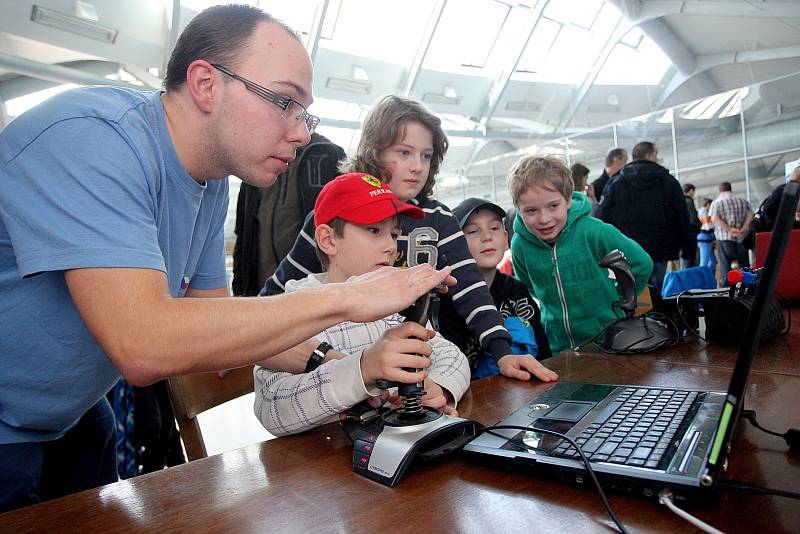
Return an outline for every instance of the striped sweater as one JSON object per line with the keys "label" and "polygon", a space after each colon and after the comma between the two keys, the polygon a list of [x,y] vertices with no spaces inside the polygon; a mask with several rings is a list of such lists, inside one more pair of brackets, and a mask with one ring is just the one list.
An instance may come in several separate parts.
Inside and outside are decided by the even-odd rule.
{"label": "striped sweater", "polygon": [[[458,281],[442,298],[452,300],[453,305],[483,348],[497,358],[512,353],[510,335],[503,325],[503,318],[495,306],[485,281],[469,251],[468,246],[460,227],[447,206],[435,200],[420,201],[414,199],[408,202],[421,208],[426,213],[423,221],[400,216],[403,233],[397,241],[398,248],[395,266],[406,267],[428,262],[433,263],[440,269],[449,263],[453,268],[453,275]],[[323,271],[315,252],[313,211],[306,218],[302,230],[287,257],[282,260],[273,276],[268,279],[260,295],[272,295],[284,292],[286,281],[304,278]]]}

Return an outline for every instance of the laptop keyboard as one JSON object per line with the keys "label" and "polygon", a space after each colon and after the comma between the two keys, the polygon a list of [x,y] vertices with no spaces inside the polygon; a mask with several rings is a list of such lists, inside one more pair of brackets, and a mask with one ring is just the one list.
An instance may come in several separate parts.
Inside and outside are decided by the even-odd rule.
{"label": "laptop keyboard", "polygon": [[[650,468],[658,468],[661,461],[675,450],[676,446],[672,442],[681,423],[698,396],[698,392],[640,388],[627,388],[610,404],[574,439],[590,461],[613,463]],[[580,459],[578,452],[565,440],[560,440],[551,454],[560,457]]]}

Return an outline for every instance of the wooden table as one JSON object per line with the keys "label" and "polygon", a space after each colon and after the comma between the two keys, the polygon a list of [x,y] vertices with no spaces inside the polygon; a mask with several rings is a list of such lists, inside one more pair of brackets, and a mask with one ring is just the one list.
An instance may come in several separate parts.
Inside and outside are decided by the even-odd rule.
{"label": "wooden table", "polygon": [[[388,488],[354,474],[350,471],[351,445],[337,426],[330,425],[302,435],[278,439],[1,515],[0,532],[80,531],[88,532],[290,532],[451,533],[614,532],[596,491],[556,483],[548,479],[507,472],[458,456],[434,465],[413,467],[397,488]],[[630,357],[589,354],[563,354],[549,361],[565,380],[726,389],[734,359],[734,350],[687,344],[661,353]],[[800,365],[792,347],[800,347],[796,336],[778,340],[761,352],[749,384],[748,408],[756,408],[762,426],[777,430],[800,426]],[[800,453],[790,453],[783,441],[742,424],[731,457],[730,477],[771,487],[800,491]],[[800,532],[800,504],[795,500],[773,497],[754,497],[722,493],[719,504],[690,510],[698,517],[727,532]],[[549,385],[492,377],[475,383],[459,407],[461,414],[491,425]],[[660,505],[643,499],[611,495],[611,504],[630,532],[692,532],[694,528]]]}

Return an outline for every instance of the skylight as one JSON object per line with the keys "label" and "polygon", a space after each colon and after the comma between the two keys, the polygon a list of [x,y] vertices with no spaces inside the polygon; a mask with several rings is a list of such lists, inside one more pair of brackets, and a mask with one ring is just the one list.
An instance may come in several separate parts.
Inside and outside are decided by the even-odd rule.
{"label": "skylight", "polygon": [[530,81],[576,85],[582,82],[621,19],[619,11],[611,5],[597,0],[551,0],[541,19],[536,26],[534,33],[518,65],[518,72],[514,75],[515,79]]}
{"label": "skylight", "polygon": [[651,39],[643,34],[637,47],[632,47],[622,42],[617,44],[605,63],[595,81],[595,85],[656,85],[660,82],[671,65],[671,61]]}
{"label": "skylight", "polygon": [[507,4],[491,0],[459,0],[447,3],[437,28],[424,63],[425,68],[455,72],[468,68],[483,68],[503,27],[510,10]]}
{"label": "skylight", "polygon": [[[415,0],[414,2],[400,5],[396,2],[387,0],[348,0],[340,2],[330,2],[324,23],[319,46],[325,48],[358,56],[405,65],[411,62],[423,37],[426,25],[434,6],[433,0]],[[275,2],[284,4],[286,10],[294,9],[295,2]]]}

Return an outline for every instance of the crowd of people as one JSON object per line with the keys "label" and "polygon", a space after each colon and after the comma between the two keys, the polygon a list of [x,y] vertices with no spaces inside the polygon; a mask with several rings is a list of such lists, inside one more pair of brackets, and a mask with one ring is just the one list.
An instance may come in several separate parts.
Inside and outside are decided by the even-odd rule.
{"label": "crowd of people", "polygon": [[[528,156],[519,160],[507,176],[513,209],[471,197],[451,209],[434,198],[434,184],[449,147],[440,119],[418,102],[396,96],[381,98],[365,118],[358,147],[349,160],[327,140],[312,137],[320,120],[306,111],[312,102],[312,64],[296,32],[254,6],[230,5],[210,8],[197,15],[183,31],[170,58],[163,91],[144,92],[107,86],[66,91],[15,119],[0,135],[0,512],[117,480],[114,416],[105,395],[121,376],[135,386],[146,386],[169,376],[255,364],[255,416],[275,435],[295,433],[330,421],[357,402],[394,402],[391,393],[378,387],[380,380],[425,384],[423,403],[454,415],[471,380],[498,374],[518,380],[558,380],[546,366],[549,356],[581,345],[616,318],[617,284],[596,263],[613,249],[625,252],[639,294],[648,286],[659,292],[670,260],[712,267],[716,246],[722,278],[733,262],[748,265],[740,241],[754,213],[724,182],[717,199],[694,210],[694,187],[680,184],[659,162],[657,146],[644,140],[628,150],[611,149],[601,178],[588,184],[589,169],[577,163],[571,169],[555,158]],[[229,296],[222,228],[227,214],[229,174],[243,179],[237,232],[236,297]],[[404,321],[398,312],[435,287],[441,291],[440,331]],[[497,270],[510,247],[512,268]],[[282,194],[264,193],[277,182]]]}

